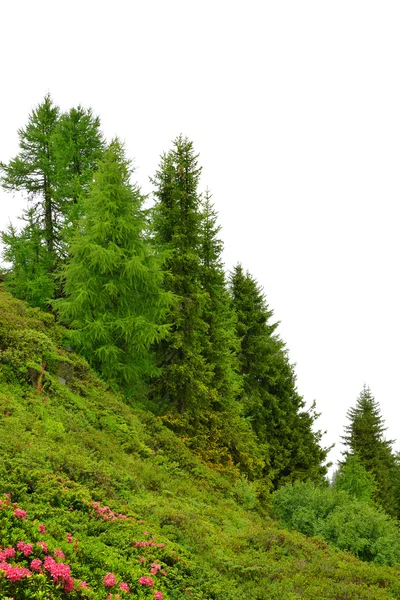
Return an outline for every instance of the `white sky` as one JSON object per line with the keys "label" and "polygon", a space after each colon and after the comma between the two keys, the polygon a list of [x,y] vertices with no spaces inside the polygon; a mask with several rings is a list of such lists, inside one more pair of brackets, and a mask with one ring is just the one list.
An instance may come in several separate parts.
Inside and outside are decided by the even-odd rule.
{"label": "white sky", "polygon": [[[240,261],[264,287],[270,305],[281,324],[279,331],[297,365],[298,389],[309,405],[316,398],[320,428],[329,430],[324,444],[338,443],[330,458],[334,461],[340,457],[339,437],[346,422],[345,415],[366,382],[380,405],[390,438],[399,438],[395,447],[400,449],[398,426],[400,391],[398,372],[400,353],[400,288],[398,284],[400,164],[400,2],[394,1],[228,0],[116,0],[104,3],[90,0],[16,0],[0,3],[1,94],[0,99],[0,160],[6,162],[18,152],[17,128],[25,126],[30,112],[48,91],[63,111],[80,103],[100,116],[107,139],[117,134],[125,141],[129,155],[135,159],[137,179],[145,192],[152,190],[147,178],[154,174],[161,153],[171,148],[171,142],[180,132],[192,138],[203,168],[203,186],[210,186],[223,229],[227,269]],[[20,213],[26,203],[0,190],[0,230]]]}

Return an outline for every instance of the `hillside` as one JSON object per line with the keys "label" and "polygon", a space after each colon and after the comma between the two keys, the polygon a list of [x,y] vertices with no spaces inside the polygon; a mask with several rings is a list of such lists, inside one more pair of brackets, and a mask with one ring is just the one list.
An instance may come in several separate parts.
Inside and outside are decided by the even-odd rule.
{"label": "hillside", "polygon": [[268,505],[258,501],[255,487],[233,471],[218,472],[205,465],[156,416],[128,405],[93,374],[85,361],[70,350],[66,333],[49,314],[31,308],[0,291],[0,495],[0,598],[26,599],[86,598],[114,600],[127,597],[160,600],[318,599],[387,599],[400,597],[400,569],[362,563],[354,557],[331,548],[321,540],[283,529],[268,514]]}

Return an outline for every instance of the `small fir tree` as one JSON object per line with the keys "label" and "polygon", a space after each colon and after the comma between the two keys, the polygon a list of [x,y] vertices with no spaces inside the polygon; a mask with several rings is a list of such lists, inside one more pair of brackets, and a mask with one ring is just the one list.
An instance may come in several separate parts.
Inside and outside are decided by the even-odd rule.
{"label": "small fir tree", "polygon": [[357,400],[356,406],[349,409],[347,415],[350,422],[345,428],[345,434],[342,438],[344,445],[349,449],[345,451],[345,457],[356,455],[364,467],[375,477],[377,485],[374,498],[389,514],[398,515],[398,507],[393,480],[396,469],[396,460],[391,449],[393,442],[384,438],[384,433],[386,429],[379,405],[371,394],[370,388],[365,385]]}
{"label": "small fir tree", "polygon": [[165,337],[168,327],[162,324],[170,298],[162,289],[162,274],[153,251],[144,241],[143,231],[145,221],[142,209],[143,198],[138,188],[130,184],[131,168],[119,140],[114,140],[104,154],[89,190],[88,198],[85,203],[85,216],[71,246],[71,259],[65,270],[65,284],[66,298],[54,302],[62,319],[73,326],[73,341],[105,379],[112,383],[138,388],[147,376],[158,374],[150,349],[152,345]]}

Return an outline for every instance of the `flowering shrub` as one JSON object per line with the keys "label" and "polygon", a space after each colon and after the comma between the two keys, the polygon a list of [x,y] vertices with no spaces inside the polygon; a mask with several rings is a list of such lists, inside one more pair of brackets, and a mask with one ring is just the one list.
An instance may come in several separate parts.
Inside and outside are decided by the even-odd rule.
{"label": "flowering shrub", "polygon": [[[125,596],[131,595],[132,591],[149,590],[155,586],[155,581],[147,574],[139,573],[128,583],[120,578],[116,573],[109,571],[103,575],[101,581],[95,579],[90,583],[74,575],[71,564],[78,553],[78,541],[70,531],[62,536],[67,545],[65,550],[70,549],[69,553],[58,547],[54,547],[56,540],[49,536],[46,541],[40,540],[25,541],[21,539],[13,546],[0,547],[0,588],[5,590],[16,600],[20,590],[32,590],[33,598],[46,590],[51,593],[53,598],[60,597],[57,593],[73,594],[73,598],[84,598],[103,599],[105,590],[109,590],[107,597],[111,600],[119,600],[121,596],[120,592]],[[12,516],[22,520],[27,525],[20,534],[47,535],[48,527],[41,522],[38,526],[34,521],[30,521],[26,512],[15,505],[12,508],[9,494],[0,500],[0,523],[7,524]],[[125,521],[126,517],[120,513],[114,514],[108,506],[102,507],[98,502],[91,505],[101,519],[113,523],[118,520]],[[148,542],[131,543],[134,549],[143,545],[147,548],[156,549],[164,548],[166,544],[156,543],[154,535]],[[159,562],[152,562],[149,556],[150,574],[166,573]],[[161,591],[156,591],[154,596],[145,595],[139,596],[162,600],[164,597]],[[132,554],[132,561],[139,565],[144,565],[147,559],[143,556],[138,562]],[[75,563],[75,569],[79,566]]]}

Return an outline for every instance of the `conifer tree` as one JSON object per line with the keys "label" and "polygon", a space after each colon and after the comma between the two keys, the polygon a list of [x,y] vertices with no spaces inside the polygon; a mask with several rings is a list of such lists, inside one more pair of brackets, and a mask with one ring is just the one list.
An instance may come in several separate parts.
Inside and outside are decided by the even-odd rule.
{"label": "conifer tree", "polygon": [[57,217],[58,209],[55,203],[54,195],[56,184],[56,170],[52,142],[52,138],[56,128],[60,112],[59,107],[55,106],[49,94],[47,94],[43,102],[34,109],[29,117],[27,128],[21,128],[18,132],[20,143],[20,153],[6,165],[1,162],[1,169],[3,173],[1,180],[3,187],[8,191],[19,191],[26,192],[29,200],[33,203],[37,220],[42,228],[44,241],[53,263],[56,244]]}
{"label": "conifer tree", "polygon": [[131,168],[119,140],[114,140],[106,151],[90,186],[85,205],[84,217],[71,246],[71,259],[65,270],[65,284],[66,298],[53,302],[63,320],[69,322],[73,330],[73,342],[83,353],[103,377],[112,383],[138,388],[145,377],[158,374],[150,349],[151,345],[161,340],[167,332],[167,326],[162,324],[169,301],[168,295],[162,291],[162,274],[153,250],[145,243],[143,233],[145,220],[142,208],[143,198],[138,188],[130,184]]}
{"label": "conifer tree", "polygon": [[153,213],[154,232],[154,242],[157,249],[164,254],[164,268],[167,273],[164,284],[165,290],[173,294],[174,300],[169,313],[168,322],[171,327],[169,336],[160,343],[157,352],[159,365],[162,369],[162,375],[155,383],[152,397],[159,407],[169,408],[176,407],[181,414],[187,410],[195,412],[210,406],[212,400],[210,388],[212,377],[212,368],[204,356],[208,327],[204,317],[207,295],[201,288],[201,264],[199,251],[201,228],[200,198],[198,188],[201,169],[198,165],[198,157],[194,152],[192,142],[181,136],[174,141],[172,150],[167,154],[163,155],[159,169],[152,181],[156,188],[154,193],[156,201]]}
{"label": "conifer tree", "polygon": [[223,242],[219,237],[220,227],[217,223],[217,214],[213,206],[210,193],[207,189],[202,204],[202,218],[200,236],[200,278],[202,289],[207,294],[206,298],[204,319],[208,327],[204,350],[204,356],[213,369],[213,373],[211,385],[217,402],[225,406],[237,398],[241,385],[241,379],[237,372],[236,353],[238,349],[238,341],[236,335],[236,321],[235,314],[232,308],[222,260]]}
{"label": "conifer tree", "polygon": [[[43,102],[31,112],[27,127],[19,130],[20,152],[8,165],[1,163],[1,182],[5,190],[12,192],[18,191],[27,194],[30,205],[21,218],[28,224],[19,232],[12,225],[1,235],[6,248],[4,256],[12,266],[6,282],[11,292],[35,306],[46,307],[50,298],[60,295],[57,271],[67,256],[67,234],[77,223],[80,213],[77,206],[78,198],[84,194],[91,179],[104,144],[99,127],[99,120],[93,116],[91,110],[84,110],[81,106],[62,115],[48,94]],[[35,260],[25,260],[29,252]]]}
{"label": "conifer tree", "polygon": [[345,457],[357,456],[361,463],[375,478],[377,485],[374,498],[388,513],[394,515],[398,514],[398,508],[393,480],[396,474],[396,460],[391,448],[393,441],[384,439],[384,433],[386,429],[379,405],[372,395],[368,386],[364,385],[355,406],[348,410],[347,417],[350,422],[345,428],[345,434],[342,438],[343,442],[348,449],[345,453]]}
{"label": "conifer tree", "polygon": [[237,333],[240,343],[238,358],[239,371],[243,378],[243,392],[241,397],[246,417],[250,419],[253,428],[263,448],[269,476],[275,485],[296,479],[312,479],[318,482],[327,470],[322,464],[328,452],[320,447],[320,433],[315,433],[312,428],[315,418],[314,407],[309,411],[304,411],[304,402],[297,392],[293,368],[290,364],[284,344],[275,333],[278,323],[270,323],[273,312],[268,306],[261,289],[253,277],[238,265],[234,270],[231,277],[232,302],[237,316]]}
{"label": "conifer tree", "polygon": [[68,225],[75,226],[82,213],[81,201],[87,193],[89,185],[92,181],[95,170],[105,148],[105,143],[100,127],[100,119],[94,116],[91,109],[85,109],[80,104],[77,108],[73,108],[60,116],[53,138],[53,143],[56,162],[57,176],[57,185],[56,194],[61,206],[61,211]]}

